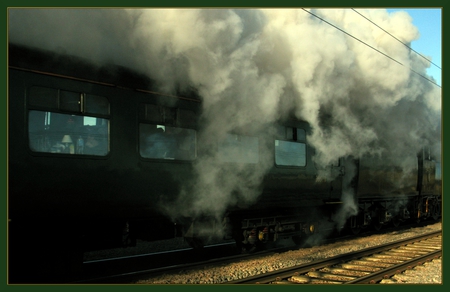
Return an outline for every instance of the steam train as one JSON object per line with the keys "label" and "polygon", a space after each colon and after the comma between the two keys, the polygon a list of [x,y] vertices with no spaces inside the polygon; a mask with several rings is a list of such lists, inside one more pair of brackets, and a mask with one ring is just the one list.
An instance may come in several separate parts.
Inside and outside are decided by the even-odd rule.
{"label": "steam train", "polygon": [[[240,129],[224,135],[222,141],[207,141],[200,133],[202,129],[202,100],[193,89],[170,96],[153,90],[156,85],[145,76],[119,66],[98,67],[81,59],[18,45],[9,44],[8,149],[8,273],[10,283],[22,283],[70,281],[79,273],[83,252],[137,244],[137,240],[157,240],[183,236],[193,247],[201,248],[212,234],[236,240],[239,248],[247,249],[283,238],[290,238],[299,242],[324,229],[347,227],[355,232],[368,226],[380,227],[389,223],[398,224],[407,220],[438,220],[441,215],[441,197],[440,180],[435,178],[436,163],[425,146],[414,158],[414,169],[407,173],[375,157],[341,158],[322,170],[332,179],[318,179],[319,167],[312,161],[316,151],[307,141],[311,130],[307,122],[289,118],[281,120],[262,136]],[[255,187],[259,193],[256,200],[230,206],[220,219],[212,214],[170,216],[159,207],[173,204],[186,184],[195,180],[195,163],[213,152],[219,163],[231,169],[255,169],[263,163],[270,164],[259,185]],[[187,188],[188,192],[195,192],[195,188]]]}

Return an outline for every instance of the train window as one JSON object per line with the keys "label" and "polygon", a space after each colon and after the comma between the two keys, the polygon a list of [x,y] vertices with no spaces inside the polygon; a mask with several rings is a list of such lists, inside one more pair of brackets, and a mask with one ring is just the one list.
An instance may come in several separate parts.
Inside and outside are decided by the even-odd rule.
{"label": "train window", "polygon": [[219,160],[223,162],[244,163],[258,163],[259,159],[259,142],[257,137],[243,136],[244,135],[227,134],[224,140],[219,145],[218,150],[218,154]]}
{"label": "train window", "polygon": [[279,131],[278,136],[283,139],[275,140],[275,161],[276,165],[281,166],[290,166],[301,167],[306,166],[306,144],[303,142],[306,142],[306,133],[304,129],[292,127],[285,127],[285,131]]}
{"label": "train window", "polygon": [[28,121],[29,146],[32,151],[36,152],[59,153],[106,156],[109,151],[109,103],[107,98],[94,95],[42,87],[34,86],[29,88],[28,103],[29,112]]}
{"label": "train window", "polygon": [[108,154],[109,150],[109,120],[103,118],[95,117],[64,114],[54,112],[31,110],[29,114],[28,124],[29,142],[30,149],[35,152],[59,153],[104,156]]}
{"label": "train window", "polygon": [[306,140],[306,133],[304,129],[291,127],[285,127],[285,134],[280,136],[282,137],[286,140],[294,141],[298,141],[305,142]]}
{"label": "train window", "polygon": [[60,109],[66,111],[77,112],[81,112],[81,93],[78,93],[66,91],[60,91],[59,95]]}
{"label": "train window", "polygon": [[441,162],[436,162],[435,169],[435,179],[437,180],[441,180]]}
{"label": "train window", "polygon": [[140,114],[140,119],[150,122],[155,123],[160,123],[160,124],[164,123],[164,107],[156,105],[148,104],[144,104],[139,108],[141,109]]}
{"label": "train window", "polygon": [[109,103],[106,97],[87,94],[85,96],[84,109],[84,113],[94,114],[109,115],[110,112]]}
{"label": "train window", "polygon": [[283,166],[306,166],[306,144],[302,143],[294,142],[289,141],[275,140],[275,161],[276,165]]}
{"label": "train window", "polygon": [[189,161],[196,159],[196,131],[192,129],[181,128],[164,125],[140,123],[139,127],[140,141],[140,154],[143,158],[158,159],[181,160]]}
{"label": "train window", "polygon": [[295,128],[289,127],[285,127],[285,138],[289,140],[293,140],[295,138],[293,138],[296,132],[295,131],[294,132]]}
{"label": "train window", "polygon": [[158,105],[148,104],[142,104],[140,108],[140,119],[144,121],[156,124],[162,124],[166,125],[177,126],[187,128],[192,128],[195,126],[196,116],[194,112],[189,110],[177,108],[172,108]]}
{"label": "train window", "polygon": [[302,129],[296,128],[296,141],[300,141],[305,142],[306,140],[306,133],[304,129]]}
{"label": "train window", "polygon": [[65,112],[82,113],[86,114],[101,115],[107,116],[110,112],[108,99],[102,96],[98,96],[94,95],[55,89],[35,86],[29,88],[29,92],[28,103],[30,108],[37,109],[59,110]]}
{"label": "train window", "polygon": [[58,91],[57,89],[47,88],[34,86],[29,88],[29,94],[30,98],[28,100],[28,105],[34,107],[38,107],[50,109],[58,109]]}

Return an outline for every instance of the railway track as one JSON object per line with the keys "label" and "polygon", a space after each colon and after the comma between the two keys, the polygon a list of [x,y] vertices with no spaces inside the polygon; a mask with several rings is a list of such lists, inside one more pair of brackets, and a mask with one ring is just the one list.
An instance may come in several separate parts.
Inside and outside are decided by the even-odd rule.
{"label": "railway track", "polygon": [[[163,274],[167,275],[180,273],[191,270],[202,269],[206,266],[212,266],[223,265],[243,260],[247,260],[262,256],[280,253],[291,250],[293,246],[287,246],[279,248],[261,251],[249,254],[236,254],[229,245],[214,245],[204,249],[200,254],[191,249],[175,251],[154,253],[142,255],[126,256],[118,258],[112,258],[101,260],[96,260],[85,262],[85,273],[83,277],[73,283],[106,283],[110,284],[131,283],[138,283],[142,279],[151,278]],[[305,266],[301,266],[297,265],[293,273],[297,272],[296,276],[300,279],[299,269],[304,267],[304,274],[312,270],[319,271],[319,268],[312,263]],[[225,282],[228,283],[266,283],[261,279],[252,277],[242,281]],[[279,275],[270,276],[268,273],[263,274],[270,278],[273,283],[279,278],[279,283],[291,283],[289,280],[285,281]],[[331,243],[337,240],[350,239],[357,236],[350,235],[326,240],[321,244]],[[336,257],[336,263],[340,262]],[[321,262],[314,262],[319,265]],[[287,269],[282,272],[289,272]],[[341,261],[346,259],[341,257]],[[367,236],[372,233],[368,232]]]}
{"label": "railway track", "polygon": [[442,236],[441,231],[438,231],[416,237],[358,251],[318,261],[311,262],[303,265],[284,269],[235,281],[227,282],[227,284],[373,284],[418,265],[439,257],[442,255]]}
{"label": "railway track", "polygon": [[[206,265],[230,263],[240,260],[248,259],[264,255],[268,255],[279,252],[285,252],[296,246],[293,242],[291,245],[281,247],[268,249],[250,253],[238,253],[234,248],[234,243],[229,243],[225,244],[216,244],[207,246],[199,252],[191,248],[151,253],[94,260],[89,260],[84,262],[84,268],[85,276],[73,283],[127,283],[134,282],[148,275],[168,273],[176,273],[176,271],[194,269]],[[353,238],[355,235],[326,239],[322,243],[332,242],[336,240],[341,240],[348,237]]]}

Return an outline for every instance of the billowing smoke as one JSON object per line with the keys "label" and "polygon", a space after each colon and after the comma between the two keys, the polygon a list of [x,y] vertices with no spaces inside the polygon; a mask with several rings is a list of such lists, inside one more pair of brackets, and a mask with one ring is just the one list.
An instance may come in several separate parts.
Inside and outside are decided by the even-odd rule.
{"label": "billowing smoke", "polygon": [[345,178],[343,182],[343,187],[341,201],[342,201],[342,205],[332,217],[333,222],[335,222],[338,229],[342,228],[350,216],[354,216],[358,214],[358,206],[355,200],[355,196],[354,181],[357,174],[357,169],[354,161],[350,159],[345,161],[345,171],[349,173]]}
{"label": "billowing smoke", "polygon": [[[347,156],[379,155],[402,167],[407,155],[414,157],[422,144],[431,144],[439,161],[440,151],[441,89],[417,74],[425,75],[429,63],[380,29],[350,9],[82,9],[9,9],[9,42],[25,44],[79,56],[101,63],[112,63],[133,68],[155,79],[163,92],[174,93],[176,89],[192,87],[197,89],[203,101],[202,121],[205,126],[199,134],[200,138],[206,137],[211,141],[223,141],[227,134],[239,129],[247,129],[249,133],[271,134],[269,124],[290,114],[311,123],[312,133],[307,139],[316,149],[315,163],[320,167]],[[185,187],[170,212],[178,213],[181,209],[186,216],[207,213],[222,214],[229,205],[250,204],[258,197],[260,184],[264,175],[273,163],[271,154],[261,145],[260,165],[256,168],[250,164],[238,166],[219,163],[214,154],[196,163],[195,168],[198,181]],[[403,12],[389,14],[383,9],[359,10],[359,12],[408,45],[420,36],[410,16]],[[316,15],[355,37],[350,37],[312,14]],[[384,53],[377,52],[364,43]]]}

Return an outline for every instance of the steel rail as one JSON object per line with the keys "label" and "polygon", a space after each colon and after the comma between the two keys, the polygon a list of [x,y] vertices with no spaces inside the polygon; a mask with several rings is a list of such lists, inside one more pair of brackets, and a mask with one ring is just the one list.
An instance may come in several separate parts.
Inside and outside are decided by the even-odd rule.
{"label": "steel rail", "polygon": [[351,281],[345,282],[345,284],[373,284],[384,279],[389,278],[406,270],[408,270],[415,266],[422,265],[423,263],[442,256],[442,250],[438,250],[422,256],[412,259],[385,269],[381,270]]}
{"label": "steel rail", "polygon": [[[363,257],[368,256],[416,242],[441,235],[442,231],[438,231],[411,238],[401,240],[345,254],[336,256],[329,258],[315,261],[298,266],[288,268],[264,274],[254,276],[243,279],[227,282],[224,284],[262,284],[276,282],[290,277],[294,275],[303,274],[346,262]],[[389,275],[395,274],[399,271],[405,270],[419,263],[441,255],[441,249],[430,254],[417,257],[401,264],[390,267],[388,270],[384,269],[378,272],[373,272],[369,275],[347,282],[341,282],[350,284],[357,283],[372,283],[378,279],[382,279]]]}

